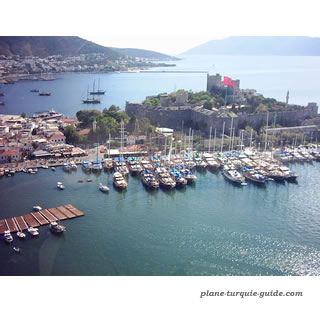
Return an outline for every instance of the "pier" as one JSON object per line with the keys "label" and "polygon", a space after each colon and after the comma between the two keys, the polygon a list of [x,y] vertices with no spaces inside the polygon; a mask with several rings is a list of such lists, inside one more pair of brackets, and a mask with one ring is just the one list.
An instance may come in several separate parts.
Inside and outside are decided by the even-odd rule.
{"label": "pier", "polygon": [[75,218],[84,215],[84,213],[70,204],[62,206],[56,208],[44,209],[40,211],[31,213],[16,217],[4,219],[0,220],[0,235],[4,234],[5,231],[8,230],[12,233],[20,231],[25,230],[29,227],[37,227],[48,224],[55,221]]}

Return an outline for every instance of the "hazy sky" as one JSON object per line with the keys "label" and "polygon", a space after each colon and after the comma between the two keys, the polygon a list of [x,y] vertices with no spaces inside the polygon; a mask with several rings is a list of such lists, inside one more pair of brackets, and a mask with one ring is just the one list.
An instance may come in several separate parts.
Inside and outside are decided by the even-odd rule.
{"label": "hazy sky", "polygon": [[270,0],[266,1],[258,0],[230,0],[212,1],[196,0],[191,1],[165,0],[131,0],[116,1],[110,0],[63,0],[57,0],[48,2],[36,0],[20,1],[1,2],[0,35],[76,35],[106,46],[143,48],[170,54],[177,54],[209,40],[238,35],[293,35],[320,36],[318,17],[319,12],[317,2],[313,0],[296,1]]}

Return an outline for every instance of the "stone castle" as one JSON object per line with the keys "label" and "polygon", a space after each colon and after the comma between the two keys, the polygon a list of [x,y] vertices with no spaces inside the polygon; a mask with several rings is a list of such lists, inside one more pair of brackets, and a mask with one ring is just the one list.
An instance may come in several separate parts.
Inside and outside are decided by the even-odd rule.
{"label": "stone castle", "polygon": [[[241,112],[235,113],[225,108],[221,108],[218,110],[210,110],[206,109],[201,105],[193,105],[188,102],[188,95],[185,91],[184,93],[177,93],[176,101],[172,102],[167,94],[160,95],[160,106],[152,106],[140,103],[136,103],[126,102],[126,106],[125,110],[130,117],[134,115],[138,118],[148,118],[153,126],[165,127],[180,131],[187,128],[191,128],[199,130],[208,135],[211,128],[217,130],[217,134],[221,134],[224,126],[225,128],[225,134],[229,135],[232,127],[236,132],[248,125],[256,130],[266,125],[268,117],[269,126],[273,123],[279,124],[283,126],[291,126],[300,125],[303,120],[312,118],[318,115],[318,107],[316,103],[309,103],[306,107],[296,106],[293,108],[285,108],[285,111],[253,113]],[[221,75],[212,76],[208,76],[207,88],[209,92],[213,86],[221,86]],[[236,85],[239,90],[240,80],[232,80]]]}

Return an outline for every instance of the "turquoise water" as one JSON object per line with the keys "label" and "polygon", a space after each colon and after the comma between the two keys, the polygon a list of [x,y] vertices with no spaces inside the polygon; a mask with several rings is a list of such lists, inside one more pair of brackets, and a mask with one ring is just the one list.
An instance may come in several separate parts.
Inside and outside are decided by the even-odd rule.
{"label": "turquoise water", "polygon": [[[171,92],[178,89],[183,89],[197,91],[206,90],[206,74],[152,73],[110,73],[108,74],[70,74],[56,75],[57,81],[30,81],[20,82],[14,85],[2,85],[0,91],[5,93],[5,97],[0,97],[6,104],[0,107],[0,112],[7,114],[20,114],[24,111],[28,116],[37,111],[52,108],[66,115],[74,116],[79,109],[94,108],[101,110],[114,104],[124,108],[126,101],[141,102],[147,95],[153,95],[163,92]],[[159,68],[154,70],[192,70],[209,71],[211,75],[217,73],[241,80],[240,88],[253,88],[267,96],[276,98],[281,101],[285,101],[287,90],[290,90],[290,103],[305,105],[309,102],[316,102],[320,105],[320,94],[318,78],[320,70],[320,57],[289,57],[203,56],[185,56],[183,60],[175,61],[177,67]],[[81,99],[86,97],[88,84],[92,90],[93,81],[100,79],[100,88],[106,90],[106,95],[100,96],[102,103],[98,105],[84,105]],[[48,97],[41,97],[36,93],[31,93],[30,90],[35,88],[53,93]]]}
{"label": "turquoise water", "polygon": [[[22,241],[15,237],[14,244],[22,248],[22,254],[17,254],[4,241],[0,242],[1,275],[320,275],[320,205],[318,197],[320,163],[290,166],[301,175],[298,183],[270,183],[265,188],[250,184],[243,187],[237,187],[225,180],[221,174],[208,172],[198,173],[198,179],[195,184],[184,189],[169,191],[160,190],[152,192],[146,190],[138,178],[130,177],[128,191],[120,192],[113,188],[111,175],[104,173],[97,175],[91,174],[92,182],[76,183],[80,179],[86,180],[89,176],[80,169],[69,174],[60,169],[55,172],[40,169],[37,175],[17,174],[13,177],[5,177],[0,180],[1,217],[12,217],[30,212],[33,204],[48,208],[70,203],[84,212],[85,216],[64,222],[68,231],[60,237],[52,234],[46,226],[40,228],[40,235],[37,239],[29,237]],[[100,181],[110,186],[110,194],[104,194],[97,189]],[[62,181],[66,187],[64,191],[57,190],[56,181]]]}

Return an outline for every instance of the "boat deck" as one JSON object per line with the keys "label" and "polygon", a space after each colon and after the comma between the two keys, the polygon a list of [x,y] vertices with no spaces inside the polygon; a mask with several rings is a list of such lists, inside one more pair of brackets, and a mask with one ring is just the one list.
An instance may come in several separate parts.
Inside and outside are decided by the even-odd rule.
{"label": "boat deck", "polygon": [[61,206],[56,208],[44,209],[38,212],[35,212],[16,217],[4,219],[0,220],[0,235],[4,233],[4,231],[9,230],[13,233],[22,230],[26,230],[29,226],[33,227],[37,227],[48,224],[51,222],[59,220],[64,220],[78,217],[84,215],[84,213],[73,206],[69,204],[70,205]]}

